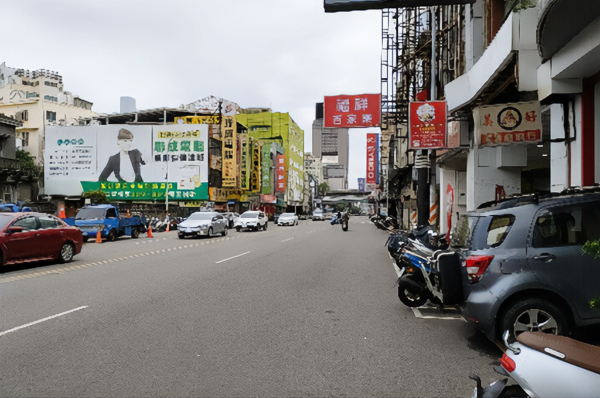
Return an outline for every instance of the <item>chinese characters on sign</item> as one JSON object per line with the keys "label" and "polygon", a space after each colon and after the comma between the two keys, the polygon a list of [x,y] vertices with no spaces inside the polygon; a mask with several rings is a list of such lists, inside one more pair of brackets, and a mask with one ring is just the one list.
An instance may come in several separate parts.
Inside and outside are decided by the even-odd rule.
{"label": "chinese characters on sign", "polygon": [[366,184],[377,185],[378,175],[378,162],[379,134],[369,133],[367,135],[367,151]]}
{"label": "chinese characters on sign", "polygon": [[447,106],[445,101],[426,101],[424,102],[411,102],[409,105],[409,141],[410,149],[437,149],[446,147]]}
{"label": "chinese characters on sign", "polygon": [[248,134],[239,134],[240,152],[240,188],[243,190],[248,190],[249,186],[249,176],[251,168],[250,155],[250,147],[249,143]]}
{"label": "chinese characters on sign", "polygon": [[541,122],[540,103],[536,101],[530,102],[514,103],[486,106],[475,108],[473,112],[475,124],[475,140],[477,146],[492,146],[514,144],[528,144],[542,141],[541,133],[542,129]]}
{"label": "chinese characters on sign", "polygon": [[84,138],[59,138],[56,142],[56,147],[47,149],[47,155],[46,172],[49,177],[65,176],[74,175],[88,175],[94,171],[95,163],[95,149],[93,144],[86,144]]}
{"label": "chinese characters on sign", "polygon": [[285,193],[286,185],[285,160],[285,156],[281,154],[277,154],[276,183],[276,193]]}
{"label": "chinese characters on sign", "polygon": [[222,150],[222,186],[225,188],[235,188],[237,184],[236,178],[237,170],[237,161],[236,157],[237,151],[237,130],[236,121],[234,116],[223,116],[222,131],[223,131]]}
{"label": "chinese characters on sign", "polygon": [[324,128],[357,128],[376,127],[380,126],[381,104],[381,94],[363,94],[361,95],[350,95],[328,96],[324,97]]}

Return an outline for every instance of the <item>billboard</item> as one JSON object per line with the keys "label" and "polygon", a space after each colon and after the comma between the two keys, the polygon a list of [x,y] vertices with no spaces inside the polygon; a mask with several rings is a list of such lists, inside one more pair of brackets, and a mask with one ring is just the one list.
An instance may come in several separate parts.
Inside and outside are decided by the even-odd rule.
{"label": "billboard", "polygon": [[325,12],[353,11],[375,9],[396,8],[443,5],[470,4],[475,3],[475,0],[324,0],[324,8]]}
{"label": "billboard", "polygon": [[46,193],[50,195],[80,196],[85,191],[103,190],[111,200],[164,200],[167,189],[171,200],[208,200],[208,147],[208,125],[157,125],[153,126],[117,125],[100,125],[98,126],[49,126],[46,130],[46,148],[44,156],[46,167],[44,175]]}
{"label": "billboard", "polygon": [[376,127],[380,126],[381,112],[381,94],[361,94],[359,95],[348,95],[328,96],[324,97],[324,128],[361,128]]}
{"label": "billboard", "polygon": [[224,116],[222,119],[222,129],[223,133],[222,148],[222,188],[233,188],[237,187],[237,125],[235,116]]}
{"label": "billboard", "polygon": [[365,190],[365,178],[358,178],[358,191],[360,192],[364,192]]}
{"label": "billboard", "polygon": [[366,179],[366,184],[370,184],[373,185],[377,184],[378,178],[378,170],[379,172],[378,162],[379,134],[373,133],[367,133],[367,156]]}
{"label": "billboard", "polygon": [[446,147],[447,111],[447,106],[445,101],[425,101],[421,102],[410,102],[409,107],[409,143],[410,149],[437,149]]}
{"label": "billboard", "polygon": [[286,184],[285,159],[285,155],[281,154],[277,154],[277,158],[276,179],[276,193],[285,193],[286,189]]}
{"label": "billboard", "polygon": [[530,144],[542,141],[542,128],[540,106],[538,101],[529,102],[511,103],[478,107],[474,109],[473,114],[475,124],[474,129],[475,141],[477,147],[517,144]]}

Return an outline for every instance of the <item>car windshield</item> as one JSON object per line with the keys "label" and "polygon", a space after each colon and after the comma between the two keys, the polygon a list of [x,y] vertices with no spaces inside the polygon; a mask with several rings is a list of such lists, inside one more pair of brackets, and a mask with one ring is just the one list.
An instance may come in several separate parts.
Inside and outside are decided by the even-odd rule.
{"label": "car windshield", "polygon": [[213,220],[211,219],[215,216],[211,213],[194,213],[187,219],[190,220]]}
{"label": "car windshield", "polygon": [[312,213],[315,215],[322,215],[323,213],[323,211],[321,210],[316,210]]}
{"label": "car windshield", "polygon": [[106,209],[104,208],[83,208],[78,211],[78,212],[75,219],[78,220],[99,220],[104,218],[105,213]]}
{"label": "car windshield", "polygon": [[294,217],[295,214],[293,213],[283,213],[279,216],[282,217]]}
{"label": "car windshield", "polygon": [[258,213],[245,213],[241,215],[241,218],[258,218]]}
{"label": "car windshield", "polygon": [[9,216],[2,214],[0,214],[0,229],[2,229],[8,225],[11,221],[15,219],[14,217]]}

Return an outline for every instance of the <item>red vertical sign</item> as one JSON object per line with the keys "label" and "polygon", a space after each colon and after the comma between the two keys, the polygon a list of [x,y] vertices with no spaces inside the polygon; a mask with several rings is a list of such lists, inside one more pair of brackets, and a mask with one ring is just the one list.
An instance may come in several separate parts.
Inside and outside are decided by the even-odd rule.
{"label": "red vertical sign", "polygon": [[276,193],[285,193],[286,185],[285,161],[285,156],[281,154],[277,154],[276,185]]}
{"label": "red vertical sign", "polygon": [[366,179],[366,184],[377,184],[377,175],[378,169],[377,165],[378,161],[377,150],[378,134],[372,133],[367,133],[367,156]]}
{"label": "red vertical sign", "polygon": [[410,149],[435,149],[446,148],[447,110],[446,101],[426,101],[424,102],[410,102],[409,107],[409,131],[410,139],[409,141]]}

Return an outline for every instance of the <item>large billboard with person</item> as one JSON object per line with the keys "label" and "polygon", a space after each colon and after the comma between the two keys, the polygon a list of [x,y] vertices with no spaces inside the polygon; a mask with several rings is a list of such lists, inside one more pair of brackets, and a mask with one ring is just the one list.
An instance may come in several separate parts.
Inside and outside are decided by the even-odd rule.
{"label": "large billboard with person", "polygon": [[208,125],[161,125],[147,126],[125,125],[99,125],[97,126],[48,126],[46,130],[45,170],[45,190],[48,195],[78,196],[85,192],[99,190],[104,191],[111,200],[164,200],[167,192],[170,200],[208,200]]}

